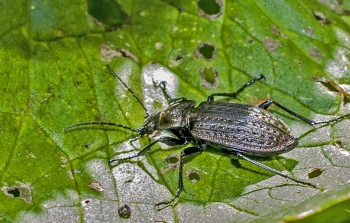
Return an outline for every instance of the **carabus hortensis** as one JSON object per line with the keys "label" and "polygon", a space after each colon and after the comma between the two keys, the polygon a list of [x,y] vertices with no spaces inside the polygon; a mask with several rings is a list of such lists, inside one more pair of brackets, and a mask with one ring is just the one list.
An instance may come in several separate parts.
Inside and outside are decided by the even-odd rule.
{"label": "carabus hortensis", "polygon": [[178,187],[174,196],[169,201],[159,202],[156,206],[171,204],[179,195],[183,188],[183,160],[185,156],[203,151],[204,145],[209,145],[229,154],[245,160],[262,168],[301,184],[307,185],[317,188],[313,184],[297,179],[265,165],[249,157],[268,157],[288,152],[293,149],[298,145],[298,139],[292,135],[289,127],[285,122],[273,114],[266,110],[269,106],[273,104],[290,114],[313,126],[320,124],[326,124],[332,122],[336,122],[350,115],[348,114],[326,121],[313,121],[302,116],[274,101],[268,99],[256,107],[250,105],[238,103],[214,101],[214,97],[218,96],[236,98],[239,93],[256,81],[265,78],[262,74],[246,83],[235,92],[229,93],[215,93],[208,96],[207,101],[202,102],[196,107],[195,101],[182,98],[171,99],[168,94],[165,87],[166,83],[162,82],[159,86],[170,103],[169,107],[162,111],[149,115],[141,100],[137,96],[122,80],[107,63],[108,68],[137,100],[146,112],[146,119],[142,127],[136,129],[120,124],[108,122],[86,122],[73,125],[63,130],[66,132],[75,127],[85,125],[107,125],[120,127],[140,134],[134,140],[138,139],[145,135],[148,136],[156,131],[163,131],[168,133],[172,136],[164,136],[160,137],[149,144],[135,155],[119,159],[111,159],[110,163],[142,156],[157,143],[160,142],[171,146],[180,145],[185,145],[191,142],[194,146],[185,148],[181,153],[179,164],[179,172]]}

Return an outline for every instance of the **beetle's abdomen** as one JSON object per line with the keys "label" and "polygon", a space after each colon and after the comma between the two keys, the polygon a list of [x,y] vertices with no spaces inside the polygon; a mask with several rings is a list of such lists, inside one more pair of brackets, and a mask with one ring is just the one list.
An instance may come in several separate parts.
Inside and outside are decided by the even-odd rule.
{"label": "beetle's abdomen", "polygon": [[265,156],[278,154],[286,152],[296,147],[299,142],[295,137],[291,136],[289,127],[280,119],[271,113],[263,109],[244,104],[223,102],[202,102],[197,108],[193,109],[190,115],[190,130],[193,136],[208,142],[213,145],[226,150],[235,151],[250,155],[259,156]]}

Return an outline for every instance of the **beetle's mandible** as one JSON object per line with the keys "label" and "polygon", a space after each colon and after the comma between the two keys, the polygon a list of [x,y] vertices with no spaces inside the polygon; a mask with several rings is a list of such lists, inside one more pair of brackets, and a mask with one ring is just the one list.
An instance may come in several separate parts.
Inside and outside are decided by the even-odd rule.
{"label": "beetle's mandible", "polygon": [[183,187],[183,158],[188,155],[202,152],[204,144],[209,145],[232,155],[250,162],[260,167],[301,184],[317,187],[312,184],[292,177],[256,161],[249,157],[264,157],[271,156],[287,152],[295,148],[298,144],[298,138],[294,137],[285,122],[266,110],[269,106],[273,104],[290,114],[313,126],[319,124],[325,124],[338,121],[350,115],[348,114],[326,121],[313,121],[302,116],[276,102],[268,99],[257,107],[244,104],[228,102],[218,102],[213,99],[218,96],[235,98],[241,92],[256,81],[265,78],[262,74],[253,79],[245,84],[235,92],[229,93],[216,93],[209,96],[207,100],[195,107],[195,101],[184,98],[171,99],[167,93],[164,81],[159,85],[168,101],[171,102],[168,108],[157,113],[149,115],[145,107],[142,102],[114,71],[107,63],[108,68],[137,100],[141,105],[145,111],[146,117],[145,123],[140,128],[134,129],[124,125],[108,122],[86,122],[73,125],[63,131],[66,132],[78,126],[95,124],[117,126],[140,134],[137,139],[145,135],[149,135],[157,131],[164,131],[170,133],[171,136],[164,136],[157,139],[152,142],[136,154],[136,155],[120,159],[111,159],[110,163],[142,156],[158,142],[164,143],[171,146],[191,143],[196,146],[185,148],[181,153],[179,164],[179,175],[177,191],[169,201],[159,202],[156,206],[171,204],[179,195]]}

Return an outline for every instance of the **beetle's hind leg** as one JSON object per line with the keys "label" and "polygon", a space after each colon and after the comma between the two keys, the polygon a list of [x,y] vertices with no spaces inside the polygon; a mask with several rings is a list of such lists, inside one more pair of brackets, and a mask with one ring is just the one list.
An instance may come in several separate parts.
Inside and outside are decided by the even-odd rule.
{"label": "beetle's hind leg", "polygon": [[161,202],[156,204],[155,206],[156,206],[158,210],[163,209],[159,207],[161,206],[159,205],[166,205],[170,204],[179,196],[180,192],[184,189],[183,184],[183,158],[188,155],[196,153],[199,153],[203,151],[203,147],[199,143],[198,147],[189,147],[184,149],[181,153],[179,164],[179,175],[178,184],[178,188],[174,196],[168,201]]}
{"label": "beetle's hind leg", "polygon": [[296,117],[309,124],[313,126],[319,124],[327,124],[332,122],[336,122],[342,119],[350,116],[350,113],[333,119],[326,121],[316,121],[308,119],[298,114],[282,105],[274,101],[270,100],[267,100],[258,106],[258,107],[266,110],[272,103],[288,113]]}
{"label": "beetle's hind leg", "polygon": [[240,153],[235,153],[234,155],[241,159],[243,159],[266,170],[281,176],[288,179],[292,180],[298,183],[311,186],[315,188],[317,188],[316,186],[310,183],[300,180],[299,180],[281,172],[275,169],[265,165],[250,158]]}
{"label": "beetle's hind leg", "polygon": [[255,78],[251,80],[246,83],[235,92],[227,93],[215,93],[208,96],[207,101],[214,101],[214,96],[220,96],[231,97],[236,98],[238,95],[240,93],[246,88],[258,80],[262,79],[266,80],[265,76],[262,74],[261,74]]}

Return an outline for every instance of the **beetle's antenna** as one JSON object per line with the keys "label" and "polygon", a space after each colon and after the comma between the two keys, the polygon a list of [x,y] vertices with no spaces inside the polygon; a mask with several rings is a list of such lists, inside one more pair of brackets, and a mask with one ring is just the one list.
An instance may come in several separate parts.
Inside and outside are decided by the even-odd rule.
{"label": "beetle's antenna", "polygon": [[127,89],[133,96],[141,105],[143,108],[145,112],[147,118],[149,115],[149,114],[143,103],[136,94],[132,91],[130,87],[128,87],[124,81],[118,76],[109,64],[106,64],[107,68],[109,69],[111,73],[115,75],[118,79]]}
{"label": "beetle's antenna", "polygon": [[142,127],[137,129],[134,129],[127,126],[116,123],[108,122],[83,122],[85,123],[80,123],[70,126],[65,129],[64,128],[64,133],[65,133],[73,128],[80,126],[87,125],[107,125],[120,127],[126,129],[127,129],[134,132],[138,132],[142,131]]}

